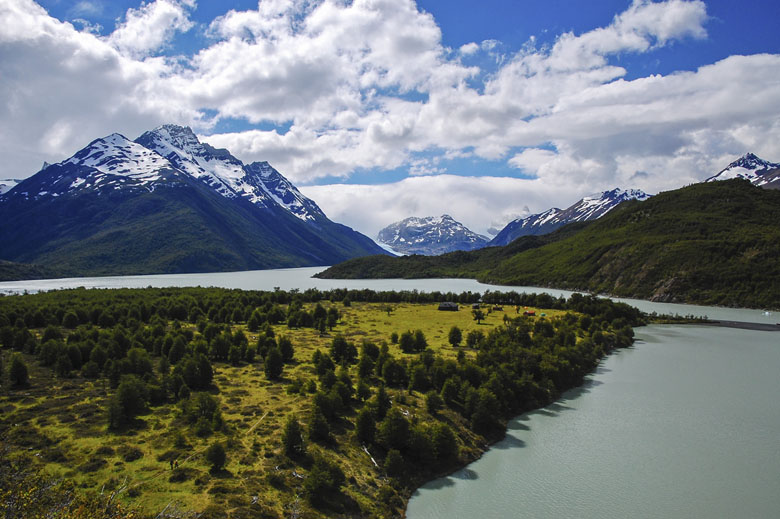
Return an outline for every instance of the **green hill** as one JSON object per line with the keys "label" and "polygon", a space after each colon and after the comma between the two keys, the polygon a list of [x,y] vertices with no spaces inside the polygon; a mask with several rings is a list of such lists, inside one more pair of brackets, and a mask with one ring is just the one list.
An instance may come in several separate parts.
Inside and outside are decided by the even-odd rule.
{"label": "green hill", "polygon": [[660,301],[717,305],[779,308],[780,301],[780,192],[758,188],[745,181],[735,180],[694,185],[660,194],[644,202],[632,201],[623,204],[604,217],[588,225],[568,226],[548,236],[522,238],[507,246],[430,258],[365,258],[344,263],[322,273],[322,277],[396,277],[470,277],[493,284],[544,286],[588,291]]}

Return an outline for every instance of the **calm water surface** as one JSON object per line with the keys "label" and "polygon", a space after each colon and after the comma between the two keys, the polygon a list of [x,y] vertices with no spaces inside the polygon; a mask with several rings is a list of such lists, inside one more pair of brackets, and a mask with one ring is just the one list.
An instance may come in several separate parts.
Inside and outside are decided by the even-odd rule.
{"label": "calm water surface", "polygon": [[607,357],[583,387],[569,392],[554,404],[511,420],[507,437],[469,467],[422,487],[411,500],[406,514],[409,519],[509,518],[780,518],[780,402],[776,399],[780,391],[780,334],[719,328],[679,326],[652,326],[638,330],[635,346]]}
{"label": "calm water surface", "polygon": [[[638,329],[636,345],[607,357],[583,387],[569,392],[554,404],[511,421],[507,437],[470,466],[421,488],[410,501],[406,516],[412,519],[512,518],[780,518],[780,386],[780,334],[700,326],[653,326]],[[569,296],[572,292],[530,287],[507,287],[487,285],[464,279],[402,280],[321,280],[310,277],[325,267],[224,273],[58,279],[0,283],[0,294],[79,287],[112,288],[128,287],[209,286],[248,289],[366,288],[377,290],[547,292],[554,296]],[[780,315],[754,310],[655,303],[620,299],[644,311],[776,324]]]}

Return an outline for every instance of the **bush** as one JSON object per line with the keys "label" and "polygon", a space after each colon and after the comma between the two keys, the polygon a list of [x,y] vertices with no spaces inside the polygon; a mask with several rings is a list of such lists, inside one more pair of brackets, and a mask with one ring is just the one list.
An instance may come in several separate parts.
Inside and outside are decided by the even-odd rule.
{"label": "bush", "polygon": [[205,454],[205,458],[211,466],[211,472],[218,472],[222,470],[227,460],[225,449],[220,443],[213,443],[207,450]]}
{"label": "bush", "polygon": [[11,361],[9,369],[9,378],[12,386],[20,387],[28,384],[29,378],[28,368],[21,355],[17,353],[13,355]]}

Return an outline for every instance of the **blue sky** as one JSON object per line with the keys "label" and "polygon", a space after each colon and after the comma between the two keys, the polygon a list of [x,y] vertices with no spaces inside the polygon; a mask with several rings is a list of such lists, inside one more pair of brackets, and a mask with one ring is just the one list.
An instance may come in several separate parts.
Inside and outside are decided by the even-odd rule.
{"label": "blue sky", "polygon": [[167,122],[190,125],[204,140],[230,150],[243,161],[268,160],[318,202],[329,216],[369,234],[400,218],[448,213],[480,233],[527,213],[570,204],[586,194],[617,187],[656,191],[678,187],[716,173],[737,156],[750,150],[770,160],[780,160],[780,36],[776,28],[780,3],[772,1],[642,0],[486,0],[479,2],[460,0],[275,0],[224,2],[185,0],[123,1],[90,0],[7,0],[0,8],[0,92],[6,101],[0,116],[0,150],[6,159],[0,178],[23,178],[34,173],[43,161],[62,161],[94,138],[116,131],[131,137]]}

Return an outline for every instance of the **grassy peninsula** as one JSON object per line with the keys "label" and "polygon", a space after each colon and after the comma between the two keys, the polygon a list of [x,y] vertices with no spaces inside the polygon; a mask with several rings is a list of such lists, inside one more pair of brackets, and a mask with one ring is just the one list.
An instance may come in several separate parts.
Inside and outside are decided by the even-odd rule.
{"label": "grassy peninsula", "polygon": [[[150,289],[76,290],[0,297],[0,443],[0,498],[11,516],[81,517],[154,517],[164,511],[167,517],[399,517],[415,487],[477,458],[494,441],[503,436],[507,418],[545,404],[575,385],[613,348],[629,345],[643,317],[632,307],[578,294],[567,300],[546,295],[348,291],[262,292],[204,288]],[[460,311],[438,311],[440,300],[460,303]],[[482,298],[478,311],[471,307]]]}
{"label": "grassy peninsula", "polygon": [[600,219],[587,224],[572,224],[548,235],[521,237],[507,246],[431,257],[414,256],[397,258],[375,257],[358,258],[335,266],[317,276],[325,278],[392,278],[467,277],[494,284],[553,287],[668,302],[765,308],[780,308],[780,207],[780,191],[761,189],[743,180],[695,184],[678,190],[661,193],[645,201],[627,201]]}

